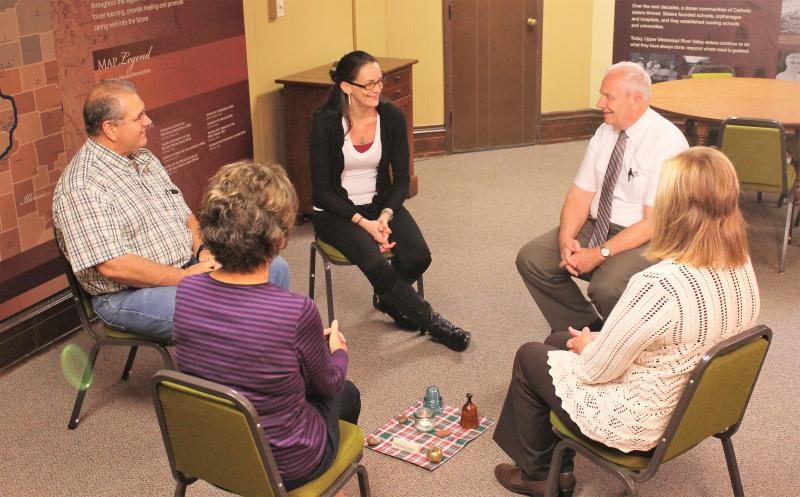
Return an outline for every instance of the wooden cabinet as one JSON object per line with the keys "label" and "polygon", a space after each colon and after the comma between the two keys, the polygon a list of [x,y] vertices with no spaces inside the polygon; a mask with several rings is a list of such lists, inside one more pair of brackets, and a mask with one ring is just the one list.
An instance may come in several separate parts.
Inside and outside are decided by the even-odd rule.
{"label": "wooden cabinet", "polygon": [[[310,140],[312,124],[312,115],[315,109],[325,101],[332,83],[329,76],[330,65],[324,65],[303,72],[277,79],[276,82],[284,85],[281,96],[283,107],[283,119],[286,154],[285,167],[297,191],[300,205],[300,214],[309,215],[313,213],[313,208],[310,172]],[[390,101],[404,112],[407,124],[411,163],[409,197],[414,196],[418,190],[418,180],[414,171],[413,156],[413,79],[412,66],[418,60],[379,57],[378,61],[386,79],[382,94],[384,98]]]}

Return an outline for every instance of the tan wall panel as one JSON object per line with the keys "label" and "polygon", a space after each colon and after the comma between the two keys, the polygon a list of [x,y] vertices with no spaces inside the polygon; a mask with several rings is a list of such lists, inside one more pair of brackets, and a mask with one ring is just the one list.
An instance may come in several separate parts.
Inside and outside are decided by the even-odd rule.
{"label": "tan wall panel", "polygon": [[592,27],[593,0],[545,0],[543,7],[542,88],[541,113],[587,108],[587,96],[590,86],[592,46]]}
{"label": "tan wall panel", "polygon": [[352,49],[353,35],[352,0],[318,0],[286,1],[285,16],[272,20],[268,19],[267,2],[259,0],[244,0],[245,22],[254,142],[254,155],[257,160],[283,160],[281,143],[280,106],[279,90],[283,86],[274,83],[275,79],[331,62]]}
{"label": "tan wall panel", "polygon": [[387,2],[374,0],[353,0],[355,16],[355,36],[356,48],[378,56],[388,56],[387,49]]}
{"label": "tan wall panel", "polygon": [[588,101],[587,106],[594,107],[599,97],[599,89],[603,75],[612,62],[615,0],[594,0],[592,25],[593,23],[591,47],[592,51]]}
{"label": "tan wall panel", "polygon": [[385,0],[386,10],[387,56],[393,57],[418,59],[419,63],[413,66],[414,78],[414,126],[439,125],[444,124],[444,76],[442,11],[441,2],[429,0],[408,0],[400,2],[395,0]]}

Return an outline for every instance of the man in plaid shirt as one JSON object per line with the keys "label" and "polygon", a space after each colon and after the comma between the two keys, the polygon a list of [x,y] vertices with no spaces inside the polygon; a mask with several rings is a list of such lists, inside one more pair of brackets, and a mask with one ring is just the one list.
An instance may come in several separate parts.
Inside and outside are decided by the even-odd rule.
{"label": "man in plaid shirt", "polygon": [[[53,195],[53,217],[58,236],[58,242],[83,288],[92,295],[93,308],[102,320],[115,328],[164,340],[171,339],[176,286],[186,276],[212,271],[218,266],[211,253],[202,246],[198,221],[187,206],[179,190],[153,153],[144,148],[147,142],[146,130],[152,123],[145,111],[145,106],[132,83],[122,80],[104,80],[91,90],[84,105],[83,113],[88,139],[61,175]],[[288,264],[278,256],[270,266],[269,281],[288,289]]]}

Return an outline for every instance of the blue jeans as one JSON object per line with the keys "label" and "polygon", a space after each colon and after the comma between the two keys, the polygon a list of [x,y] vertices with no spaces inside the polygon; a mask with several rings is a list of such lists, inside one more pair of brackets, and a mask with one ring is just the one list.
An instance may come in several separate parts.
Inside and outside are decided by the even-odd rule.
{"label": "blue jeans", "polygon": [[[92,305],[97,315],[108,325],[121,330],[151,337],[161,340],[170,340],[172,336],[175,299],[177,286],[120,290],[115,293],[92,296]],[[288,265],[282,257],[278,256],[271,262],[269,272],[269,282],[288,290],[289,286],[289,270]]]}

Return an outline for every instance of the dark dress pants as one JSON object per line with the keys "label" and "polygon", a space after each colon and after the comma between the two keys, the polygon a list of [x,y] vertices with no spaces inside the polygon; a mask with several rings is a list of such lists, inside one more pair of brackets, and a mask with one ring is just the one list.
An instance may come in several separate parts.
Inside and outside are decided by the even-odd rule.
{"label": "dark dress pants", "polygon": [[[547,352],[558,348],[546,343],[531,342],[521,346],[516,353],[512,370],[512,377],[504,404],[494,434],[494,440],[522,470],[524,477],[536,480],[546,480],[553,452],[558,439],[553,432],[549,417],[550,411],[554,411],[557,417],[574,433],[580,433],[580,430],[561,407],[561,400],[557,397],[547,362]],[[572,471],[574,452],[568,449],[561,468],[561,472]],[[557,334],[559,339],[563,342],[563,334]]]}
{"label": "dark dress pants", "polygon": [[308,475],[299,479],[284,481],[285,488],[289,491],[306,484],[320,476],[332,466],[337,455],[340,438],[339,425],[339,419],[357,425],[361,407],[360,392],[351,381],[345,380],[342,391],[332,398],[310,397],[306,400],[319,411],[325,422],[328,434],[325,453],[318,467]]}
{"label": "dark dress pants", "polygon": [[[402,278],[409,283],[416,281],[431,264],[431,256],[430,251],[419,228],[410,213],[402,206],[394,212],[393,220],[389,222],[389,228],[393,231],[388,240],[397,243],[392,250],[394,257],[391,265],[384,257],[375,241],[370,234],[349,219],[344,219],[325,211],[317,212],[312,220],[316,235],[322,240],[336,248],[365,274],[378,295],[383,295],[392,291],[398,279]],[[357,207],[358,212],[368,219],[376,220],[380,212],[379,206],[369,204]]]}

